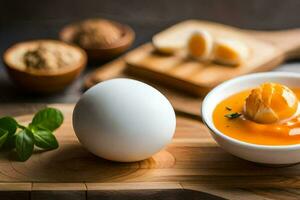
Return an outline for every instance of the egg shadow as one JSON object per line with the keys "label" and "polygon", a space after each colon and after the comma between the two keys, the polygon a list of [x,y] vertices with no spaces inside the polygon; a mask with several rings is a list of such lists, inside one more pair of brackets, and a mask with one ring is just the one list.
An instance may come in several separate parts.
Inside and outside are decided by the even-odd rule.
{"label": "egg shadow", "polygon": [[[155,166],[153,159],[148,159],[144,161],[127,163],[117,162],[110,161],[96,156],[90,153],[79,144],[64,144],[58,149],[50,151],[35,151],[33,156],[25,162],[12,162],[13,167],[19,172],[27,177],[30,177],[30,181],[53,182],[113,182],[119,180],[124,180],[128,177],[132,177],[141,176]],[[134,174],[140,169],[143,169],[138,174]]]}

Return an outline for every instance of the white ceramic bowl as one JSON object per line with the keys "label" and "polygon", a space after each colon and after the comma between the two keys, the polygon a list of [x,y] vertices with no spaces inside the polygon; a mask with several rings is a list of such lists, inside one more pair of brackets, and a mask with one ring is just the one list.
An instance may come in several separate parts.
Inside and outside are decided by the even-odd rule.
{"label": "white ceramic bowl", "polygon": [[202,109],[201,109],[203,121],[207,126],[216,142],[225,150],[238,157],[251,161],[259,163],[277,165],[288,164],[292,164],[300,162],[300,144],[292,145],[286,145],[274,146],[253,144],[237,140],[228,136],[217,130],[213,122],[212,115],[217,104],[229,96],[243,90],[255,87],[264,82],[274,82],[293,87],[300,87],[300,74],[288,72],[268,72],[264,73],[257,73],[238,77],[225,82],[214,88],[205,98],[202,104]]}

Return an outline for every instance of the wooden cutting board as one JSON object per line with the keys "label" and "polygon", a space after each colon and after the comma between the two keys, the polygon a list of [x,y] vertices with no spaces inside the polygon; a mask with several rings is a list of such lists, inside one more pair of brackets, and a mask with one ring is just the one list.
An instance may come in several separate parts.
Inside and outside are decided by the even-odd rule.
{"label": "wooden cutting board", "polygon": [[[126,77],[140,80],[152,85],[164,93],[168,98],[177,112],[187,114],[191,117],[199,119],[200,113],[200,107],[202,98],[189,94],[187,90],[182,91],[174,89],[173,80],[178,80],[171,77],[165,82],[165,76],[157,73],[153,73],[149,71],[140,73],[140,70],[134,70],[143,67],[138,65],[127,65],[126,60],[127,56],[134,60],[141,57],[138,55],[142,54],[145,56],[147,55],[150,60],[154,60],[154,62],[150,62],[152,65],[156,63],[161,64],[160,60],[164,63],[168,63],[169,58],[163,57],[150,53],[153,49],[152,45],[148,43],[130,52],[124,56],[100,67],[88,74],[85,80],[84,85],[85,88],[89,88],[98,83],[105,80],[118,77]],[[281,54],[276,58],[275,56],[273,61],[264,67],[255,69],[258,71],[265,71],[275,67],[283,61],[286,60],[300,57],[300,29],[276,31],[257,31],[237,29],[232,27],[228,29],[236,30],[237,32],[252,38],[252,40],[259,41],[276,52]],[[225,73],[217,72],[216,74],[221,73],[220,82],[225,76],[238,75],[235,73],[227,73],[226,70],[235,70],[239,68],[226,68]],[[202,75],[206,78],[216,77],[215,74],[205,73]],[[183,70],[183,74],[188,73],[191,68],[187,66],[181,69]],[[179,87],[180,89],[182,83],[185,88],[185,83],[178,81]],[[193,24],[200,21],[192,21]],[[136,54],[138,58],[134,58]],[[171,86],[172,87],[165,87],[163,86]],[[262,48],[258,51],[264,50]],[[223,27],[225,25],[219,25]],[[145,55],[146,51],[148,54]]]}
{"label": "wooden cutting board", "polygon": [[[36,150],[33,156],[26,162],[19,162],[14,159],[13,152],[0,152],[0,199],[70,199],[74,200],[81,199],[187,199],[245,199],[249,200],[281,198],[288,199],[295,199],[300,198],[299,190],[300,186],[300,164],[283,168],[270,168],[239,159],[227,153],[217,146],[202,123],[178,115],[176,132],[172,143],[149,159],[140,162],[128,163],[111,162],[92,155],[80,145],[72,129],[71,117],[74,105],[70,104],[56,104],[51,106],[60,109],[64,114],[65,120],[62,126],[55,133],[60,145],[59,149],[44,152]],[[47,105],[37,104],[16,104],[12,105],[0,105],[0,116],[7,115],[14,115],[23,125],[30,121],[34,112]]]}
{"label": "wooden cutting board", "polygon": [[177,90],[176,90],[162,86],[146,78],[138,77],[128,72],[128,68],[122,56],[121,58],[115,60],[98,68],[87,75],[84,84],[85,90],[100,82],[113,78],[130,78],[142,81],[156,88],[166,96],[171,103],[177,113],[184,114],[192,118],[200,120],[200,110],[202,99],[198,97],[183,93]]}
{"label": "wooden cutting board", "polygon": [[188,20],[175,25],[157,34],[157,35],[169,38],[187,39],[189,35],[197,30],[207,30],[216,38],[223,37],[236,39],[242,41],[249,47],[250,53],[248,57],[242,65],[238,67],[233,67],[211,63],[207,63],[196,61],[180,53],[172,55],[163,55],[155,52],[152,44],[146,44],[129,53],[125,57],[125,61],[127,62],[130,72],[135,75],[148,78],[160,83],[179,89],[192,94],[200,96],[207,93],[211,89],[220,83],[231,78],[244,74],[254,72],[271,70],[288,58],[299,55],[300,39],[300,30],[281,32],[271,32],[262,34],[258,34],[254,32],[250,33],[240,29],[212,22],[195,20]]}

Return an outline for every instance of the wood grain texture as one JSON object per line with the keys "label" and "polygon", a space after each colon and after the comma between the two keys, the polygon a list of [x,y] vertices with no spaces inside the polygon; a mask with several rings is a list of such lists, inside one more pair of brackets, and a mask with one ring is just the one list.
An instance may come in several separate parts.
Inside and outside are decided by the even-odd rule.
{"label": "wood grain texture", "polygon": [[155,190],[132,190],[126,191],[128,190],[115,191],[117,190],[109,191],[89,191],[87,195],[87,198],[91,200],[107,199],[110,200],[120,200],[118,199],[127,200],[135,199],[148,200],[174,200],[178,199],[182,200],[186,199],[193,200],[201,199],[216,200],[220,200],[225,199],[211,194],[210,194],[203,192],[196,191],[192,190],[174,190],[176,189],[162,190],[157,189]]}
{"label": "wood grain texture", "polygon": [[[208,67],[198,62],[192,61],[182,61],[182,58],[174,56],[168,57],[152,53],[154,47],[148,43],[130,52],[125,56],[115,60],[100,67],[88,74],[84,83],[85,88],[89,88],[102,81],[114,78],[131,78],[143,81],[159,89],[171,102],[177,113],[184,114],[195,119],[200,119],[200,107],[202,98],[187,94],[197,92],[197,94],[207,93],[211,88],[201,87],[196,84],[187,83],[183,78],[190,76],[191,74],[205,84],[212,80],[216,80],[220,82],[231,77],[236,76],[245,71],[238,68],[221,67],[223,70],[218,70],[214,67]],[[274,56],[272,61],[265,63],[265,67],[259,68],[253,71],[261,71],[271,69],[284,60],[300,56],[300,33],[300,29],[289,30],[285,31],[259,31],[243,30],[234,28],[226,34],[238,34],[242,32],[248,39],[250,34],[255,39],[249,40],[252,41],[261,41],[264,47],[274,49],[275,53],[271,54],[264,52],[260,56],[260,60],[262,55]],[[195,75],[197,70],[202,70],[201,76]],[[131,65],[125,63],[129,58]],[[192,27],[196,23],[192,20]],[[258,50],[260,51],[265,50],[265,48]],[[229,28],[225,26],[226,31]],[[154,71],[151,69],[159,69]],[[163,86],[159,84],[163,82]],[[169,76],[171,72],[172,76]],[[268,60],[266,56],[265,59]]]}
{"label": "wood grain texture", "polygon": [[212,22],[195,20],[188,20],[170,27],[156,35],[170,36],[171,38],[178,37],[183,37],[197,30],[203,29],[208,31],[215,37],[234,38],[243,42],[249,47],[250,53],[247,59],[239,67],[233,67],[211,63],[207,63],[196,61],[187,57],[186,53],[177,53],[169,56],[156,53],[152,44],[146,44],[127,54],[125,58],[129,68],[130,72],[138,76],[150,78],[155,81],[184,91],[195,95],[202,96],[211,90],[215,86],[224,81],[237,76],[253,72],[266,71],[273,69],[286,59],[293,57],[299,56],[300,43],[298,38],[299,30],[287,31],[283,31],[280,33],[262,33],[255,37],[255,34],[247,33],[247,31],[232,27]]}
{"label": "wood grain texture", "polygon": [[[11,152],[0,152],[0,190],[1,200],[5,197],[19,199],[118,199],[122,198],[127,199],[137,198],[142,199],[219,199],[223,198],[230,199],[275,199],[286,195],[290,199],[300,198],[300,165],[295,165],[283,168],[271,168],[239,159],[227,153],[218,147],[203,124],[196,120],[192,120],[181,116],[177,116],[177,126],[175,136],[171,144],[163,150],[147,160],[133,163],[120,163],[108,161],[97,157],[86,151],[79,143],[73,131],[71,123],[71,116],[74,104],[55,104],[50,106],[58,108],[64,113],[65,121],[61,128],[56,133],[60,145],[59,149],[46,152],[40,151],[36,149],[34,154],[27,162],[17,162]],[[1,115],[12,113],[11,109],[16,107],[16,117],[24,124],[29,122],[34,112],[45,105],[24,104],[23,106],[17,105],[0,105]],[[12,108],[5,113],[5,107]]]}
{"label": "wood grain texture", "polygon": [[298,58],[300,54],[300,36],[299,38],[300,32],[300,28],[296,28],[296,29],[285,30],[275,31],[253,31],[249,30],[245,31],[247,34],[251,34],[252,35],[256,38],[261,40],[266,41],[272,44],[277,48],[282,50],[284,53],[285,60],[291,59]]}
{"label": "wood grain texture", "polygon": [[146,78],[138,77],[132,75],[128,72],[126,64],[123,57],[115,60],[98,68],[89,74],[86,78],[83,86],[87,89],[100,82],[114,78],[130,78],[142,81],[147,83],[158,89],[160,91],[169,99],[174,108],[177,113],[188,116],[192,118],[200,120],[200,114],[201,116],[200,109],[202,100],[201,98],[186,94],[170,88],[163,87]]}

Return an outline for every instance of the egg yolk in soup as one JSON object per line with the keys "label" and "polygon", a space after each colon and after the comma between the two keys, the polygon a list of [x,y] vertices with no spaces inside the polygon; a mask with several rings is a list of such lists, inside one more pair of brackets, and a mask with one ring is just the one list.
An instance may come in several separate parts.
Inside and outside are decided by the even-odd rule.
{"label": "egg yolk in soup", "polygon": [[252,120],[259,123],[274,123],[279,121],[284,120],[292,116],[297,110],[298,104],[298,100],[294,92],[287,87],[279,84],[269,83],[265,83],[259,87],[252,90],[250,94],[247,98],[245,102],[245,115]]}
{"label": "egg yolk in soup", "polygon": [[239,92],[221,101],[216,107],[213,113],[213,121],[217,129],[224,134],[238,140],[254,144],[269,145],[281,145],[300,144],[300,116],[298,110],[298,100],[300,97],[300,88],[289,88],[283,85],[275,83],[265,83],[256,88]]}

